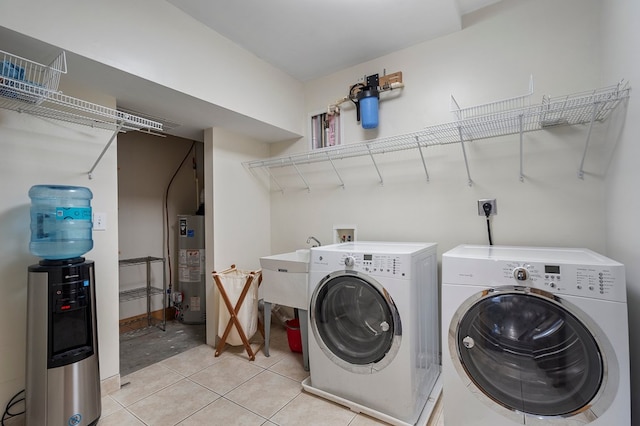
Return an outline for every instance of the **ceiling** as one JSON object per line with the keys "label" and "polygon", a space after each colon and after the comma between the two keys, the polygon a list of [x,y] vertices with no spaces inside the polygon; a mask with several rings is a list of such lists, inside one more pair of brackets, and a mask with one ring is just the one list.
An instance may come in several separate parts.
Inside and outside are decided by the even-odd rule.
{"label": "ceiling", "polygon": [[[319,4],[301,0],[237,0],[224,2],[224,7],[210,0],[166,0],[175,6],[247,50],[300,81],[305,81],[325,76],[337,71],[461,29],[461,16],[501,0],[325,0]],[[203,130],[221,123],[229,129],[268,142],[297,138],[295,134],[195,98],[80,56],[67,52],[68,67],[74,82],[91,87],[116,98],[118,107],[123,108],[165,123],[175,123],[165,133],[194,140],[203,141]],[[52,53],[53,46],[0,27],[0,49],[28,58],[42,58],[44,52]],[[168,98],[172,102],[159,102]]]}
{"label": "ceiling", "polygon": [[489,5],[500,0],[325,0],[321,2],[312,2],[308,0],[237,0],[225,2],[224,6],[209,0],[166,0],[189,15],[298,80],[305,81],[325,76],[334,72],[461,29],[461,16]]}

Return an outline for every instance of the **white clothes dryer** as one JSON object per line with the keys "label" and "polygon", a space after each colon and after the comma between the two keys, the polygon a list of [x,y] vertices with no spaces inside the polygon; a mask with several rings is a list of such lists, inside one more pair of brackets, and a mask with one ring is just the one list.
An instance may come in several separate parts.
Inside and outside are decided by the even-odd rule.
{"label": "white clothes dryer", "polygon": [[402,425],[414,425],[422,417],[429,415],[440,392],[440,363],[437,264],[437,244],[429,243],[349,242],[311,249],[309,285],[310,304],[309,311],[309,350],[310,376],[303,384],[306,390],[393,424]]}
{"label": "white clothes dryer", "polygon": [[628,327],[624,265],[586,249],[462,245],[448,251],[442,258],[442,319],[444,420],[447,425],[483,426],[552,425],[630,426],[630,395]]}

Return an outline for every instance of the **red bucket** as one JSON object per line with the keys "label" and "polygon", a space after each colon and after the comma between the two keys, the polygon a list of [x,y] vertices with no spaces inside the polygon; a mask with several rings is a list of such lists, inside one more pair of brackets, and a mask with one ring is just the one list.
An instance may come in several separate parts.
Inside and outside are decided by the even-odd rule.
{"label": "red bucket", "polygon": [[291,351],[301,353],[302,351],[302,345],[300,328],[299,319],[295,318],[296,319],[287,320],[285,323],[287,334],[288,341],[289,345]]}

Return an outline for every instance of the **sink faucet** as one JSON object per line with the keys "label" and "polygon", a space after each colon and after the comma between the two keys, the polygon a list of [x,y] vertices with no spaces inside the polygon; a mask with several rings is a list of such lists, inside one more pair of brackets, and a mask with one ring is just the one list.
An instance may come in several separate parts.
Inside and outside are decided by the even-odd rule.
{"label": "sink faucet", "polygon": [[310,244],[313,239],[317,244],[312,245],[312,247],[316,247],[321,246],[321,244],[319,240],[313,236],[310,236],[307,240],[307,244]]}

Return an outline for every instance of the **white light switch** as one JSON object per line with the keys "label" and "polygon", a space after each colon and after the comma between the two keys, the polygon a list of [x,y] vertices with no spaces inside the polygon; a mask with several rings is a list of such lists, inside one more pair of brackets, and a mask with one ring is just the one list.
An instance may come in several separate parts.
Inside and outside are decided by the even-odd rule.
{"label": "white light switch", "polygon": [[102,231],[106,230],[107,226],[107,214],[103,212],[94,212],[93,215],[93,230],[98,231]]}

